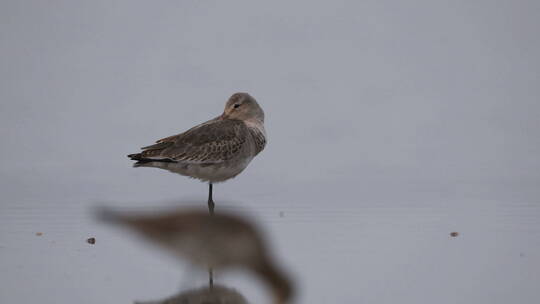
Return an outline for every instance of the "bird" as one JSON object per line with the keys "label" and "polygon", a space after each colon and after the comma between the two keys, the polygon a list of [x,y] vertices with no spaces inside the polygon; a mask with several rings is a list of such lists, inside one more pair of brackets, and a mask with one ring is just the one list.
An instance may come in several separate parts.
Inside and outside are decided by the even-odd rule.
{"label": "bird", "polygon": [[208,199],[208,206],[210,213],[214,212],[215,204],[212,197],[213,184],[234,178],[244,170],[255,156],[259,154],[265,147],[267,142],[264,124],[264,112],[255,99],[247,93],[239,92],[232,95],[226,103],[222,114],[198,125],[182,133],[157,140],[155,144],[143,147],[142,152],[128,155],[129,158],[136,161],[133,167],[150,167],[159,168],[207,182],[209,186]]}
{"label": "bird", "polygon": [[185,260],[194,265],[220,270],[235,269],[246,270],[262,280],[269,289],[276,304],[289,303],[294,293],[292,282],[280,268],[271,255],[263,236],[254,224],[242,217],[225,212],[210,214],[206,210],[189,208],[148,215],[134,214],[128,214],[102,207],[97,214],[98,218],[106,222],[116,224],[131,229],[149,241],[168,251],[181,260]]}

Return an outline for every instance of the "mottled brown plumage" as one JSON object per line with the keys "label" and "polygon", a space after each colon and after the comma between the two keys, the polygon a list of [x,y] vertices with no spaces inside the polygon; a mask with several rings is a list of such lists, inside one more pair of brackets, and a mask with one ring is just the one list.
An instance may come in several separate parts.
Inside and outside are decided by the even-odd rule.
{"label": "mottled brown plumage", "polygon": [[246,93],[235,93],[229,99],[222,115],[192,128],[182,133],[158,140],[155,144],[143,147],[141,153],[127,155],[132,159],[136,160],[135,167],[156,167],[212,183],[224,181],[234,177],[243,171],[252,159],[263,150],[266,144],[266,138],[264,126],[264,113],[253,97]]}
{"label": "mottled brown plumage", "polygon": [[195,127],[183,133],[158,140],[154,145],[143,147],[142,158],[148,158],[157,157],[170,159],[176,161],[185,161],[207,163],[212,163],[224,161],[232,159],[246,143],[248,136],[251,136],[246,125],[242,121],[236,120],[223,120],[217,119]]}

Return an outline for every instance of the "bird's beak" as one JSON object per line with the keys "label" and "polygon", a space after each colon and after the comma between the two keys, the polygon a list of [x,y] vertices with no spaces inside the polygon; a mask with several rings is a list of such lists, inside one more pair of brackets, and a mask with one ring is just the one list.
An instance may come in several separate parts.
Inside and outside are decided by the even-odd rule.
{"label": "bird's beak", "polygon": [[225,113],[225,112],[219,116],[219,119],[222,120],[226,119],[227,117]]}

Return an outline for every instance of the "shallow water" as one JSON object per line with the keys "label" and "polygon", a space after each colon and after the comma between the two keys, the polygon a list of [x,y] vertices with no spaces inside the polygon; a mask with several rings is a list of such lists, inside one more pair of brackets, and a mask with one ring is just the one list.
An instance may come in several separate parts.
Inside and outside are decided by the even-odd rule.
{"label": "shallow water", "polygon": [[[240,178],[230,183],[218,185],[215,197],[218,212],[224,210],[249,217],[264,228],[282,265],[294,278],[299,291],[298,303],[331,303],[362,302],[383,303],[454,302],[501,303],[512,301],[518,293],[523,303],[533,303],[537,296],[538,263],[540,256],[540,209],[537,204],[522,202],[505,202],[479,199],[418,198],[412,202],[398,199],[377,201],[374,197],[363,199],[359,191],[345,191],[354,187],[343,187],[341,195],[329,194],[322,183],[294,187],[280,192],[254,193],[253,188],[245,191],[237,203],[230,200],[246,181]],[[183,290],[207,285],[206,272],[177,263],[173,258],[126,232],[95,222],[91,215],[92,206],[106,205],[133,210],[153,210],[157,207],[168,208],[194,204],[193,200],[150,201],[133,196],[129,201],[108,201],[86,198],[62,200],[30,200],[23,202],[6,202],[1,206],[0,255],[2,302],[32,303],[63,303],[75,300],[81,303],[127,303],[165,298]],[[238,290],[252,303],[269,303],[264,288],[245,273],[218,273],[215,278],[218,283]],[[190,186],[205,195],[205,186],[188,180]],[[88,237],[96,237],[96,243],[92,245],[85,242]],[[450,232],[459,232],[457,237],[450,236]]]}

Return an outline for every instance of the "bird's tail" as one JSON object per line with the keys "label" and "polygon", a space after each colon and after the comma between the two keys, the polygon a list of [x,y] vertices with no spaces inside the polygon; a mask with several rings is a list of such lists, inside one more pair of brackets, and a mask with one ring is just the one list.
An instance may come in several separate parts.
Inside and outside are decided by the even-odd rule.
{"label": "bird's tail", "polygon": [[137,153],[135,154],[131,154],[127,155],[131,160],[135,160],[136,162],[134,165],[134,167],[144,166],[145,164],[152,163],[175,163],[177,162],[173,160],[168,158],[160,158],[162,159],[156,158],[148,158],[143,156],[142,153]]}
{"label": "bird's tail", "polygon": [[136,153],[134,154],[130,154],[126,156],[128,157],[132,160],[134,160],[138,161],[142,159],[143,159],[142,154],[143,153]]}

